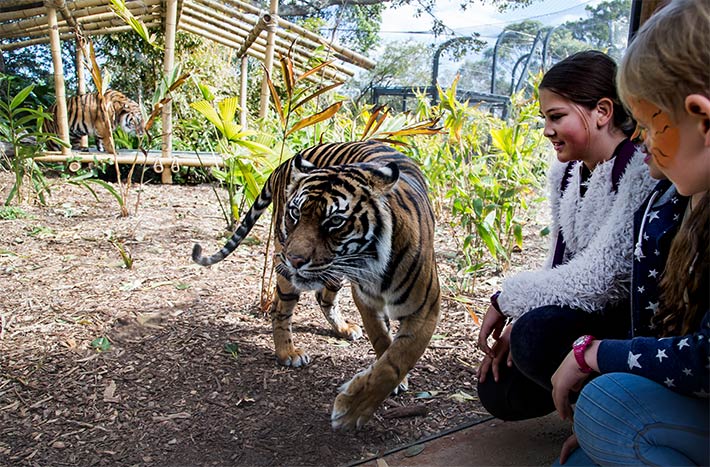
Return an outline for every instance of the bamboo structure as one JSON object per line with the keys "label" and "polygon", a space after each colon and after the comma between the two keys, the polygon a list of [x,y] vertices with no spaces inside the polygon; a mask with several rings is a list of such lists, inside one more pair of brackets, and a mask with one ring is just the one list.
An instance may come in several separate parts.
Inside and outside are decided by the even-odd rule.
{"label": "bamboo structure", "polygon": [[211,155],[182,157],[184,156],[167,158],[157,154],[132,154],[134,155],[122,154],[114,155],[107,153],[71,153],[67,155],[61,154],[57,152],[49,152],[45,155],[33,159],[40,162],[58,162],[62,163],[70,161],[77,161],[83,163],[111,163],[145,165],[161,165],[167,167],[178,167],[182,166],[195,167],[220,167],[224,166],[224,160],[219,156]]}
{"label": "bamboo structure", "polygon": [[240,124],[243,130],[247,130],[247,86],[248,60],[246,54],[240,58]]}
{"label": "bamboo structure", "polygon": [[[84,68],[84,60],[83,45],[80,40],[76,40],[76,64],[77,86],[77,95],[81,96],[86,94],[86,84]],[[80,142],[82,147],[88,147],[88,136],[83,135]]]}
{"label": "bamboo structure", "polygon": [[[166,76],[170,76],[174,68],[174,63],[175,41],[177,21],[177,0],[166,0],[165,39],[164,72]],[[170,158],[172,150],[172,101],[168,101],[162,108],[162,154],[163,158]],[[162,179],[163,183],[172,183],[171,172],[164,171],[162,175]]]}
{"label": "bamboo structure", "polygon": [[[375,62],[368,58],[355,52],[334,44],[327,43],[324,38],[306,29],[278,17],[276,19],[279,27],[287,31],[291,31],[301,36],[333,49],[336,53],[336,58],[344,58],[351,63],[366,69],[371,69],[375,67]],[[238,0],[221,0],[226,4],[231,4],[244,11],[253,14],[260,14],[260,10],[252,5],[248,3]]]}
{"label": "bamboo structure", "polygon": [[[271,0],[267,13],[242,0],[124,0],[126,9],[149,29],[161,27],[165,32],[165,54],[162,69],[167,76],[174,69],[175,37],[177,31],[190,32],[234,49],[241,62],[240,101],[241,108],[240,121],[243,128],[247,125],[246,93],[247,89],[248,56],[261,61],[267,70],[271,71],[276,54],[283,56],[289,54],[297,72],[309,70],[314,66],[313,59],[324,46],[329,56],[336,59],[325,67],[321,73],[305,78],[310,81],[345,81],[354,74],[353,66],[371,69],[375,62],[354,52],[330,43],[318,35],[278,17],[279,0]],[[66,113],[66,94],[60,50],[60,42],[85,37],[131,31],[132,27],[114,12],[110,0],[0,0],[0,52],[30,46],[49,43],[52,51],[60,138],[69,141]],[[161,156],[151,156],[151,160],[166,164],[175,162],[172,152],[172,106],[169,102],[162,110],[162,123]],[[82,46],[77,44],[77,94],[85,93]],[[259,115],[264,116],[268,110],[269,91],[265,79],[262,84]],[[78,157],[65,147],[62,155],[52,154],[47,157],[57,158]],[[116,156],[118,163],[134,163],[134,157]],[[163,182],[171,183],[170,171],[163,174]],[[180,164],[189,165],[193,164],[180,157]]]}
{"label": "bamboo structure", "polygon": [[264,64],[265,73],[263,78],[260,98],[259,117],[262,118],[266,116],[268,111],[269,96],[270,92],[268,84],[268,77],[271,73],[273,64],[276,30],[278,22],[277,20],[278,10],[278,0],[271,0],[270,5],[270,14],[272,21],[267,24],[267,44]]}
{"label": "bamboo structure", "polygon": [[[51,53],[53,62],[55,90],[57,102],[56,110],[57,124],[61,139],[69,144],[69,133],[65,85],[62,60],[61,55],[61,44],[57,24],[57,8],[61,9],[64,5],[64,0],[55,0],[52,2],[47,2],[46,6],[47,22],[49,26],[50,34]],[[71,152],[69,147],[62,147],[62,154],[68,154]]]}

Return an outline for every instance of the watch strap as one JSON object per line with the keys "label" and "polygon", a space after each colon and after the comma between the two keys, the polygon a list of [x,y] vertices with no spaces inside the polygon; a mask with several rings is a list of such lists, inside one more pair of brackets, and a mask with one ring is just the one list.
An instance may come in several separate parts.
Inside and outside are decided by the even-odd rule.
{"label": "watch strap", "polygon": [[591,373],[593,370],[587,363],[584,356],[586,350],[594,339],[594,336],[588,335],[584,335],[577,339],[573,345],[573,353],[579,368],[581,372],[586,373]]}

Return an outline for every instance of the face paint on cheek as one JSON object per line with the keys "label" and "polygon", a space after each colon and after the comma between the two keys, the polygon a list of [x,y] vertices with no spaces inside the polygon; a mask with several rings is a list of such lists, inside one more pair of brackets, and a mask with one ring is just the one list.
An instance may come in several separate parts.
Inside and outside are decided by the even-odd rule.
{"label": "face paint on cheek", "polygon": [[646,144],[655,161],[659,166],[664,167],[675,158],[680,142],[680,134],[679,130],[671,120],[670,116],[656,106],[642,99],[633,99],[630,106],[633,113],[639,121],[645,122],[648,126],[647,131]]}

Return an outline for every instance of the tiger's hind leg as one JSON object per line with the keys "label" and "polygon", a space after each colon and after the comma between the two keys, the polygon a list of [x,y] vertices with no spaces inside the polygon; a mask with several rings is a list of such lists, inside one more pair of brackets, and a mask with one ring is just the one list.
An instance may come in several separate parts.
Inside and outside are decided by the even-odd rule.
{"label": "tiger's hind leg", "polygon": [[337,294],[341,287],[334,289],[327,286],[322,289],[317,291],[315,295],[318,303],[326,319],[330,324],[338,337],[352,340],[356,340],[362,337],[362,329],[358,325],[343,318],[340,312],[337,301],[338,297]]}
{"label": "tiger's hind leg", "polygon": [[296,367],[307,366],[310,362],[310,356],[302,350],[294,346],[292,334],[292,321],[293,311],[299,300],[299,293],[291,284],[287,279],[278,274],[277,279],[276,295],[271,307],[270,314],[272,325],[276,357],[279,364],[286,366]]}

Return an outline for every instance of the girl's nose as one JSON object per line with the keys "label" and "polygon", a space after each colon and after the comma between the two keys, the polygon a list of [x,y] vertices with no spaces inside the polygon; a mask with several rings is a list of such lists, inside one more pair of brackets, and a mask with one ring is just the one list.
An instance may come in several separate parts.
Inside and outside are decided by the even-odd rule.
{"label": "girl's nose", "polygon": [[547,122],[545,122],[543,133],[544,136],[549,138],[553,136],[554,136],[555,132]]}

